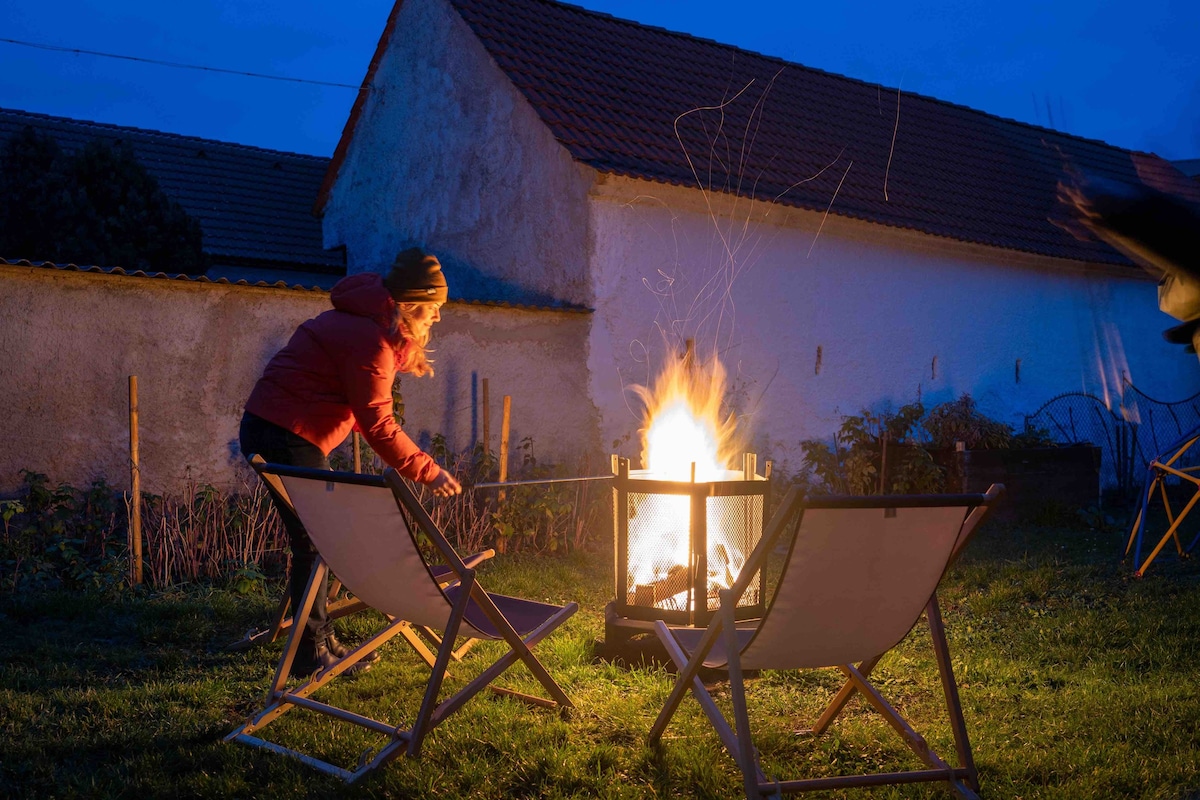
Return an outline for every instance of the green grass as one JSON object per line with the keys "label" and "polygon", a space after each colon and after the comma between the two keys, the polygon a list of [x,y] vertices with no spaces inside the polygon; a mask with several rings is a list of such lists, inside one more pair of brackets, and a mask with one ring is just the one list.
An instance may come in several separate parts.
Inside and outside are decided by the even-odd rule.
{"label": "green grass", "polygon": [[[280,644],[236,654],[223,646],[268,620],[275,596],[243,597],[212,589],[114,597],[59,593],[0,598],[0,797],[583,797],[738,797],[741,779],[693,699],[687,698],[657,750],[645,745],[646,734],[671,686],[671,676],[656,667],[623,668],[596,659],[596,646],[604,638],[603,607],[611,596],[611,557],[576,555],[566,559],[498,557],[480,573],[489,589],[557,601],[576,600],[582,610],[536,651],[578,706],[569,718],[488,694],[478,696],[431,734],[419,760],[398,759],[352,789],[288,759],[221,741],[264,697]],[[1115,560],[1123,536],[1068,527],[988,527],[943,583],[941,602],[985,798],[1200,798],[1200,562],[1161,555],[1143,580],[1132,580]],[[810,724],[841,681],[832,671],[760,674],[749,686],[757,743],[766,774],[791,778],[918,766],[897,736],[858,698],[824,736],[816,739],[794,733]],[[928,638],[922,622],[875,672],[879,687],[940,753],[954,754]],[[325,699],[404,726],[412,722],[427,671],[397,638],[373,671],[323,689]],[[349,767],[381,738],[297,709],[266,730],[271,739]],[[818,795],[856,797],[946,797],[945,790],[933,784]],[[482,645],[453,670],[460,680],[489,663],[496,646]],[[373,620],[362,614],[340,629],[347,641],[365,637]],[[539,691],[522,666],[501,679],[518,690]],[[727,708],[729,694],[721,687],[713,695]]]}

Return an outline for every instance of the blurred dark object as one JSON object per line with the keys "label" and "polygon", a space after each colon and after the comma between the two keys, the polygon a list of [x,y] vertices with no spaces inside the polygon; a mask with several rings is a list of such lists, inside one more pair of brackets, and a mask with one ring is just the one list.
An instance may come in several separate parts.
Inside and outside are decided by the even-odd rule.
{"label": "blurred dark object", "polygon": [[1130,183],[1101,178],[1072,170],[1070,179],[1058,184],[1058,198],[1068,211],[1068,218],[1051,220],[1079,238],[1091,235],[1110,245],[1160,280],[1159,293],[1160,309],[1184,322],[1163,332],[1167,341],[1192,347],[1194,337],[1200,328],[1200,205],[1184,198],[1138,183]]}
{"label": "blurred dark object", "polygon": [[1073,182],[1059,182],[1058,198],[1070,208],[1073,219],[1095,236],[1121,252],[1160,279],[1164,274],[1185,274],[1200,282],[1200,205],[1142,184],[1134,184],[1087,176],[1077,176]]}

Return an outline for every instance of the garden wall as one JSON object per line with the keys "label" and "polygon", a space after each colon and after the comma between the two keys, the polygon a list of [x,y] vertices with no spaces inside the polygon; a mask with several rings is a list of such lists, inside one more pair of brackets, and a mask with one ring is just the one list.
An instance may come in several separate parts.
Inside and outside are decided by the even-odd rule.
{"label": "garden wall", "polygon": [[[142,489],[156,493],[182,490],[189,482],[236,485],[242,461],[235,442],[242,406],[263,366],[302,321],[330,308],[326,291],[134,276],[120,273],[0,264],[0,375],[8,407],[0,419],[0,494],[11,494],[20,483],[23,468],[47,474],[54,481],[83,486],[100,477],[119,487],[128,487],[128,375],[139,376]],[[408,432],[421,442],[440,432],[456,450],[470,447],[481,432],[480,379],[489,377],[494,451],[498,446],[501,396],[512,395],[512,442],[531,436],[540,461],[565,461],[597,448],[595,410],[585,400],[588,314],[449,303],[435,332],[436,377],[402,380]]]}

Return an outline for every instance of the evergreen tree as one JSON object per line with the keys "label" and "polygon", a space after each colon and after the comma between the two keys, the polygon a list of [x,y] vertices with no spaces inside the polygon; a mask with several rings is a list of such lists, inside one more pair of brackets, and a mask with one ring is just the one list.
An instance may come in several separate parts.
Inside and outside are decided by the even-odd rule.
{"label": "evergreen tree", "polygon": [[140,164],[127,144],[93,140],[77,153],[67,156],[53,139],[28,127],[7,142],[0,165],[0,257],[197,274],[207,269],[200,225],[163,193],[154,177]]}

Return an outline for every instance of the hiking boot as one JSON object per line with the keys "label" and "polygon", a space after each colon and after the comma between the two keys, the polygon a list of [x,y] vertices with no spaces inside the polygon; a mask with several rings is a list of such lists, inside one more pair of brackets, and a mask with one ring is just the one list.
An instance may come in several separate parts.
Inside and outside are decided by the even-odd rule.
{"label": "hiking boot", "polygon": [[[290,676],[294,678],[305,678],[325,670],[337,663],[341,659],[328,647],[326,637],[311,637],[303,635],[289,672]],[[371,664],[364,659],[349,667],[343,674],[348,675],[369,671]]]}
{"label": "hiking boot", "polygon": [[[332,654],[338,658],[342,658],[353,649],[340,642],[337,638],[334,632],[330,630],[327,635],[326,643],[329,650]],[[378,650],[373,650],[361,659],[357,664],[372,664],[380,659]]]}

